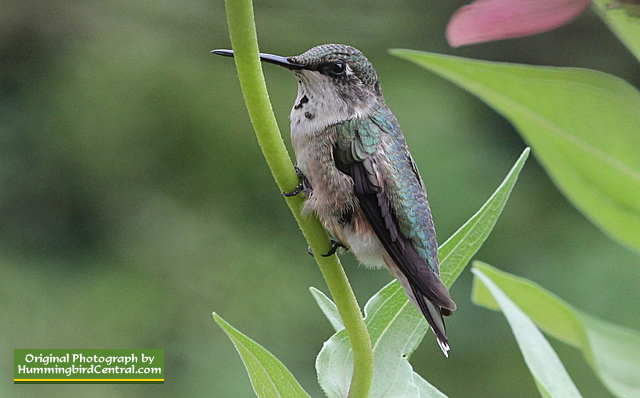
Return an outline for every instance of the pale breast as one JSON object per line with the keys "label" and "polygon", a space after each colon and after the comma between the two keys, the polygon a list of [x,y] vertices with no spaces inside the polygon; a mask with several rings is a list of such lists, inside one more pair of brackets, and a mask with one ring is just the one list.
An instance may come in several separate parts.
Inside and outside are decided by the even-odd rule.
{"label": "pale breast", "polygon": [[315,212],[327,228],[345,213],[353,210],[356,201],[353,191],[353,183],[351,179],[337,169],[333,157],[333,147],[335,140],[335,128],[329,127],[318,133],[302,132],[292,129],[292,142],[295,153],[297,165],[310,182],[312,190],[305,203],[305,210]]}

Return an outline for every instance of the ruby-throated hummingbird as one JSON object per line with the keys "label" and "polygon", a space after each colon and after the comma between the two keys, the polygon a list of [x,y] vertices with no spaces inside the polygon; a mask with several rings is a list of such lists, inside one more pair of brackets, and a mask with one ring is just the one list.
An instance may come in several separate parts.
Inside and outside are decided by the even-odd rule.
{"label": "ruby-throated hummingbird", "polygon": [[[338,244],[352,251],[360,262],[369,267],[386,267],[399,281],[408,297],[421,311],[431,327],[444,354],[448,356],[449,347],[443,315],[449,315],[457,307],[440,278],[437,240],[424,183],[412,158],[397,120],[386,104],[375,69],[361,52],[349,45],[327,44],[315,47],[298,56],[286,57],[260,53],[260,60],[282,66],[294,72],[298,82],[298,95],[291,112],[291,137],[302,185],[292,194],[302,191],[306,197],[304,211],[315,213],[329,232],[337,239]],[[216,54],[233,56],[232,50],[213,50]]]}

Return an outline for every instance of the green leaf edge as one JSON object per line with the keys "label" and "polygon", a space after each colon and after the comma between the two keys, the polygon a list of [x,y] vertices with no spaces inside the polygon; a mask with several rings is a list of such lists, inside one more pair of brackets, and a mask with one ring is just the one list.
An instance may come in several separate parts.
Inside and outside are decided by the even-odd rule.
{"label": "green leaf edge", "polygon": [[310,291],[313,297],[325,316],[329,321],[336,333],[344,329],[344,325],[341,320],[339,312],[336,305],[330,298],[317,288],[310,287]]}
{"label": "green leaf edge", "polygon": [[[508,200],[523,167],[530,154],[530,148],[526,147],[501,183],[478,211],[449,238],[440,247],[439,253],[440,259],[440,277],[447,287],[451,287],[453,283],[458,277],[489,236],[495,225]],[[474,235],[476,237],[474,248],[460,259],[453,257],[458,247],[473,234],[478,222],[480,218],[493,210],[497,213],[495,218],[487,230],[481,230]],[[498,197],[505,197],[501,202]],[[457,264],[451,264],[457,260]]]}
{"label": "green leaf edge", "polygon": [[532,320],[508,297],[488,275],[484,274],[480,268],[475,266],[481,262],[475,261],[471,271],[475,276],[474,280],[479,280],[488,290],[502,311],[511,328],[528,368],[533,377],[541,396],[564,398],[582,397],[556,353]]}
{"label": "green leaf edge", "polygon": [[[239,331],[214,312],[212,315],[215,321],[222,329],[234,345],[242,360],[249,375],[253,389],[257,396],[261,398],[282,397],[286,398],[291,397],[310,397],[295,378],[285,365],[266,349]],[[265,377],[271,381],[270,386],[265,384],[259,384],[258,377]],[[254,363],[261,366],[253,367]],[[277,369],[277,375],[273,372]]]}
{"label": "green leaf edge", "polygon": [[[586,361],[610,392],[617,397],[640,397],[640,332],[604,321],[576,309],[552,293],[532,281],[513,275],[481,262],[474,262],[474,266],[490,277],[529,317],[541,330],[557,339],[581,350]],[[472,292],[472,301],[476,304],[497,311],[497,304],[485,287],[474,280]],[[611,362],[625,363],[626,375],[611,369]],[[523,297],[529,297],[523,291],[534,292],[538,297],[532,302],[524,301]],[[614,338],[608,338],[602,348],[594,343],[601,340],[603,336],[614,336]],[[549,317],[551,313],[554,320],[551,324],[544,320]],[[615,357],[620,352],[625,354],[624,358]]]}
{"label": "green leaf edge", "polygon": [[631,17],[625,7],[629,6],[638,8],[638,4],[628,5],[621,3],[616,7],[614,6],[616,2],[611,0],[593,0],[592,6],[600,17],[610,29],[640,62],[640,39],[638,38],[640,19],[637,15]]}
{"label": "green leaf edge", "polygon": [[[450,73],[446,67],[441,65],[441,61],[461,63],[473,67],[473,65],[489,66],[501,68],[525,68],[534,71],[569,69],[574,73],[589,74],[608,80],[608,86],[614,85],[619,89],[632,94],[635,99],[639,96],[638,90],[623,79],[598,71],[579,68],[559,68],[477,60],[414,50],[392,49],[391,54],[412,62],[450,81],[461,88],[473,94],[510,121],[522,137],[538,150],[538,156],[546,171],[559,189],[572,204],[608,236],[629,248],[640,252],[640,239],[635,232],[640,233],[640,214],[636,212],[597,189],[599,185],[594,187],[585,183],[583,176],[577,173],[553,152],[547,149],[543,151],[539,137],[530,135],[528,131],[520,128],[518,121],[485,96],[484,85],[475,83],[472,78],[463,74]],[[632,181],[636,181],[640,174],[640,170],[626,168]],[[599,203],[595,204],[591,201],[585,201],[580,197],[598,198]],[[582,190],[581,195],[574,193],[575,185],[580,185]],[[609,155],[603,153],[601,157],[611,160]],[[626,201],[633,201],[633,197],[627,197]],[[499,92],[489,88],[494,94]],[[634,107],[630,112],[637,112]],[[565,163],[559,168],[558,163]]]}
{"label": "green leaf edge", "polygon": [[[336,336],[337,344],[342,344],[346,342],[344,334],[338,338],[337,335],[343,329],[339,320],[339,314],[335,305],[324,293],[315,288],[311,287],[310,290],[313,296],[316,300],[322,311],[330,321],[336,332],[332,337]],[[447,398],[447,396],[423,378],[417,372],[412,372],[414,383],[420,394],[420,398]],[[379,293],[387,289],[393,289],[393,294],[392,295],[397,293],[397,289],[401,289],[397,283],[390,282],[390,283],[384,286],[378,293]],[[375,390],[370,392],[375,395]],[[404,304],[408,306],[408,301]],[[404,360],[408,361],[409,357]],[[367,308],[369,308],[369,300]],[[334,319],[337,315],[338,319]],[[370,312],[365,313],[370,314]]]}

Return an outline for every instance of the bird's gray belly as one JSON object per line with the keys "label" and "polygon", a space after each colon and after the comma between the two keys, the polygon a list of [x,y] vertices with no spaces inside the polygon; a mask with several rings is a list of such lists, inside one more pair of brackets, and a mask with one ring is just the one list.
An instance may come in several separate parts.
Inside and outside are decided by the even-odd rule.
{"label": "bird's gray belly", "polygon": [[357,198],[354,193],[353,182],[351,178],[338,170],[332,161],[321,168],[315,167],[317,159],[312,159],[313,155],[306,152],[297,156],[297,165],[308,179],[312,189],[307,195],[303,210],[307,213],[312,212],[316,214],[326,229],[337,239],[346,245],[363,265],[374,268],[384,267],[383,255],[385,251],[382,245],[360,209]]}

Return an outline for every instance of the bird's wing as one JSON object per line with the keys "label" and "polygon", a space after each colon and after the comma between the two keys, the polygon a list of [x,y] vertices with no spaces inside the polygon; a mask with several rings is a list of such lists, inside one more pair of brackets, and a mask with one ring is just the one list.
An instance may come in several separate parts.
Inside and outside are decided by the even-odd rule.
{"label": "bird's wing", "polygon": [[[410,212],[419,210],[420,205],[428,205],[424,196],[424,204],[419,203],[423,197],[414,195],[413,190],[424,195],[421,179],[416,173],[408,152],[404,151],[404,160],[389,158],[390,163],[397,162],[410,162],[405,165],[399,163],[392,166],[392,170],[381,170],[382,166],[378,155],[382,146],[386,145],[383,130],[374,118],[348,120],[338,126],[338,138],[334,148],[334,159],[338,168],[353,179],[355,192],[362,210],[374,231],[389,255],[414,287],[436,305],[454,311],[455,306],[446,287],[440,280],[436,269],[429,264],[424,244],[420,245],[422,237],[431,234],[435,236],[433,231],[411,231],[411,219],[417,216]],[[399,179],[387,179],[383,177],[384,172],[402,173],[402,179],[409,178],[410,189],[400,192],[392,186],[390,181]],[[424,258],[416,249],[416,245],[424,254]],[[428,223],[433,227],[429,216]],[[418,228],[423,224],[417,223]],[[411,203],[417,199],[418,203]],[[392,195],[390,189],[394,190]]]}

